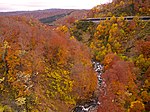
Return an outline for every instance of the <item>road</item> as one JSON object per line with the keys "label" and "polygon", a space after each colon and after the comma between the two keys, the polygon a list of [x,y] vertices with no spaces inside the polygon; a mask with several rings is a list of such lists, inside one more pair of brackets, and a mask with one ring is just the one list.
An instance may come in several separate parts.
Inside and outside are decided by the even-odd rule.
{"label": "road", "polygon": [[[101,21],[109,20],[113,17],[102,17],[100,18],[88,18],[80,20],[81,21],[90,22],[99,23]],[[139,19],[139,20],[146,21],[150,21],[150,16],[127,16],[122,18],[125,18],[123,19],[127,21],[131,21],[136,17],[140,18]],[[117,17],[115,18],[119,18],[121,17]]]}

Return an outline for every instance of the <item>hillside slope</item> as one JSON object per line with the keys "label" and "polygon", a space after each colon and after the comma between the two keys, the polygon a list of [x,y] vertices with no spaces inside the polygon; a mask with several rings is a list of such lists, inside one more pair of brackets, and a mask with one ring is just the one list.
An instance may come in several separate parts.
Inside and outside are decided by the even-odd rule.
{"label": "hillside slope", "polygon": [[4,16],[0,18],[0,111],[7,111],[11,112],[18,111],[43,112],[41,111],[58,112],[69,112],[72,106],[76,104],[76,102],[90,98],[95,90],[97,85],[96,76],[92,68],[91,57],[90,53],[87,47],[75,40],[70,38],[68,35],[58,30],[53,30],[49,27],[45,25],[34,19],[23,17],[13,16]]}
{"label": "hillside slope", "polygon": [[[113,0],[112,3],[100,5],[93,8],[89,13],[88,17],[94,18],[103,17],[111,17],[110,20],[101,21],[97,24],[90,22],[79,21],[74,23],[74,25],[70,29],[71,34],[79,41],[83,43],[88,46],[93,54],[92,58],[100,62],[104,65],[104,68],[102,76],[102,82],[99,88],[100,92],[99,97],[100,104],[97,112],[149,112],[150,110],[149,106],[150,102],[149,87],[150,89],[150,21],[144,21],[140,20],[138,16],[150,16],[149,4],[150,2],[147,0]],[[132,21],[128,21],[124,20],[124,16],[135,16]]]}
{"label": "hillside slope", "polygon": [[89,13],[89,17],[102,17],[106,16],[104,17],[119,16],[136,16],[134,15],[141,16],[150,16],[150,4],[149,0],[111,0],[114,2],[107,4],[97,5],[96,7],[92,8],[92,9]]}

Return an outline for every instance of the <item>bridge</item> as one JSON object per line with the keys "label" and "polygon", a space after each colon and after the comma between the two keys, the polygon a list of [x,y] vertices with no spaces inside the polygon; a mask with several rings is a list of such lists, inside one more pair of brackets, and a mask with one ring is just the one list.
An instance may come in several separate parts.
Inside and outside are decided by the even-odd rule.
{"label": "bridge", "polygon": [[[80,20],[81,21],[90,22],[99,23],[101,21],[109,20],[113,17],[102,17],[100,18],[88,18]],[[139,20],[145,21],[149,21],[150,20],[150,16],[138,16],[136,17],[140,19]],[[127,16],[122,18],[124,18],[124,20],[128,21],[132,21],[136,16]],[[119,17],[114,17],[117,18],[121,18]]]}

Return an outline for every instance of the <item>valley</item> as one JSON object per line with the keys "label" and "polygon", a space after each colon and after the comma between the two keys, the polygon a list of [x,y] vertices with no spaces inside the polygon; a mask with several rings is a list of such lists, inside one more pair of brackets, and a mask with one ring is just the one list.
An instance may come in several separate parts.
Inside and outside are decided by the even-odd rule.
{"label": "valley", "polygon": [[150,2],[147,0],[113,0],[110,3],[98,5],[89,10],[85,9],[49,9],[33,11],[0,12],[0,112],[149,112],[150,96],[150,47],[150,12],[149,7]]}

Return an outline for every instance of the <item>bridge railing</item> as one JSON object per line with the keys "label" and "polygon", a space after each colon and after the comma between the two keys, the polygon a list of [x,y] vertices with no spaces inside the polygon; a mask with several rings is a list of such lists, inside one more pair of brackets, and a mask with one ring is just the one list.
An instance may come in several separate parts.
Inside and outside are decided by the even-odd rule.
{"label": "bridge railing", "polygon": [[[110,17],[103,17],[101,18],[88,18],[80,20],[81,21],[91,22],[89,21],[93,22],[98,22],[106,20],[110,20],[112,18]],[[138,16],[139,20],[148,21],[150,20],[150,16]],[[135,16],[127,16],[122,18],[124,18],[124,20],[129,21],[133,20]],[[121,17],[117,17],[115,18],[119,18]]]}

